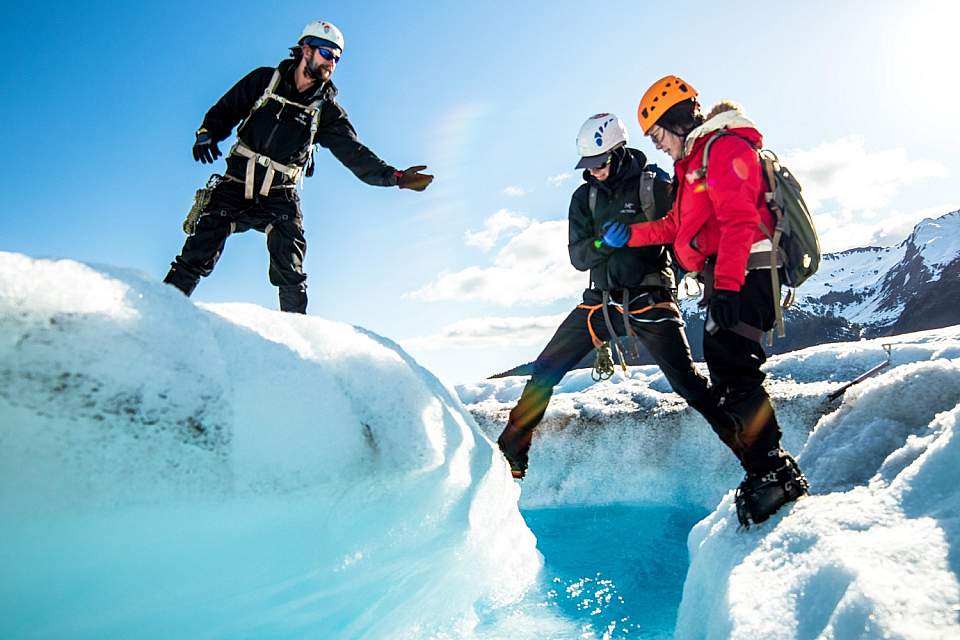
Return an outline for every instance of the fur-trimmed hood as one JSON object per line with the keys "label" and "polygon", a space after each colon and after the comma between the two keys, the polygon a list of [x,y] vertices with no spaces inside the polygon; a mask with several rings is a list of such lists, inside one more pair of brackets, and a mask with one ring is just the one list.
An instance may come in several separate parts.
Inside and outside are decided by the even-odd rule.
{"label": "fur-trimmed hood", "polygon": [[742,113],[742,109],[738,104],[728,101],[722,101],[712,108],[704,123],[690,132],[686,138],[684,146],[684,158],[691,152],[697,140],[714,132],[723,129],[750,129],[757,131],[756,125]]}

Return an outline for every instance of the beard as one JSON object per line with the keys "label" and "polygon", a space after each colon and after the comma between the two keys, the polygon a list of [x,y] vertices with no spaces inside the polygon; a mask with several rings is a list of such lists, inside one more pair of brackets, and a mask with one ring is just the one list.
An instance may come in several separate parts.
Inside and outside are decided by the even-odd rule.
{"label": "beard", "polygon": [[320,82],[326,82],[331,77],[331,70],[328,68],[317,63],[311,58],[306,60],[306,69],[307,75]]}

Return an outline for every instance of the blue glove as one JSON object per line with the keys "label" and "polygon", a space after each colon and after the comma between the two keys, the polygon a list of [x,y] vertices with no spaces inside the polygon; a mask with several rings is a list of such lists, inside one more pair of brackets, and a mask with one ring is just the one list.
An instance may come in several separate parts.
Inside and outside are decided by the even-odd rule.
{"label": "blue glove", "polygon": [[630,230],[628,226],[622,222],[608,221],[602,227],[604,232],[601,239],[603,244],[613,248],[620,248],[625,246],[630,236]]}

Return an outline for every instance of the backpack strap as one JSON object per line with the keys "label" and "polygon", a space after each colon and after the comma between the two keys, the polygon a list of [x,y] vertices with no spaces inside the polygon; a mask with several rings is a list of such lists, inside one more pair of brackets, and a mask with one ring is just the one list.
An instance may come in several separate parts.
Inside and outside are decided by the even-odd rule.
{"label": "backpack strap", "polygon": [[[651,221],[656,219],[656,204],[654,196],[654,185],[656,177],[655,172],[645,169],[641,174],[638,184],[638,195],[641,211],[646,221]],[[592,217],[595,213],[598,195],[598,188],[594,185],[590,185],[588,196],[588,207]]]}
{"label": "backpack strap", "polygon": [[263,106],[271,97],[280,97],[275,95],[275,91],[279,83],[281,77],[279,69],[274,69],[271,79],[263,93],[254,104],[249,114],[251,114]]}
{"label": "backpack strap", "polygon": [[264,91],[254,104],[245,120],[249,120],[250,116],[270,100],[275,100],[281,104],[281,111],[288,105],[305,111],[311,118],[310,134],[307,143],[307,157],[303,167],[282,164],[264,155],[256,153],[242,140],[238,131],[237,141],[229,152],[247,159],[244,183],[245,187],[245,199],[252,199],[255,189],[254,180],[256,164],[266,167],[267,171],[260,189],[259,194],[265,196],[269,194],[276,173],[280,173],[295,182],[302,188],[302,181],[313,161],[314,140],[319,124],[320,115],[325,98],[325,93],[307,105],[294,102],[275,93],[281,79],[279,68],[274,70],[270,81]]}
{"label": "backpack strap", "polygon": [[[597,204],[598,190],[595,185],[591,184],[589,187],[588,196],[588,206],[592,221],[595,214],[596,206]],[[588,271],[588,287],[592,288],[594,284],[591,277],[590,279]],[[595,221],[591,223],[595,225]]]}
{"label": "backpack strap", "polygon": [[641,174],[638,186],[638,194],[641,211],[646,221],[654,221],[657,217],[656,204],[654,196],[654,185],[656,177],[655,171],[644,169]]}
{"label": "backpack strap", "polygon": [[[761,222],[759,226],[762,232],[770,239],[772,247],[770,254],[770,268],[773,304],[778,337],[783,338],[785,334],[785,327],[783,309],[786,305],[782,304],[779,296],[780,286],[778,267],[778,259],[781,253],[780,242],[783,230],[781,222],[783,218],[783,212],[775,202],[773,189],[775,184],[775,178],[772,166],[752,141],[745,137],[732,132],[725,128],[717,131],[708,139],[704,148],[703,162],[696,175],[706,181],[707,176],[709,152],[711,147],[716,140],[724,136],[733,136],[744,141],[756,152],[768,190],[764,195],[767,206],[776,221],[772,232]],[[772,330],[768,335],[767,344],[772,347],[773,337]],[[792,302],[794,292],[789,291],[786,299]]]}

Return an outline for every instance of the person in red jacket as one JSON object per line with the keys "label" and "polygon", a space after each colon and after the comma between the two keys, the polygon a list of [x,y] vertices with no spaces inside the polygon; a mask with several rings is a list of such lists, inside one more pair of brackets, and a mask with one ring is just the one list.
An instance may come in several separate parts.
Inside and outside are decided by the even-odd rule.
{"label": "person in red jacket", "polygon": [[[760,369],[766,358],[760,343],[763,334],[774,326],[774,294],[769,273],[772,245],[764,230],[774,229],[774,218],[765,203],[766,185],[757,153],[762,144],[762,135],[735,103],[721,102],[704,118],[693,86],[676,76],[668,76],[654,83],[641,98],[637,115],[644,134],[675,161],[675,202],[669,214],[658,221],[631,224],[627,247],[671,244],[679,264],[685,271],[697,273],[704,284],[704,299],[700,305],[708,307],[702,344],[713,387],[725,409],[737,418],[734,433],[719,434],[739,459],[747,474],[736,494],[738,516],[742,524],[763,522],[782,506],[805,494],[809,485],[791,455],[780,447],[781,433],[771,401],[762,384],[766,375]],[[704,155],[709,147],[708,163],[704,167]]]}

